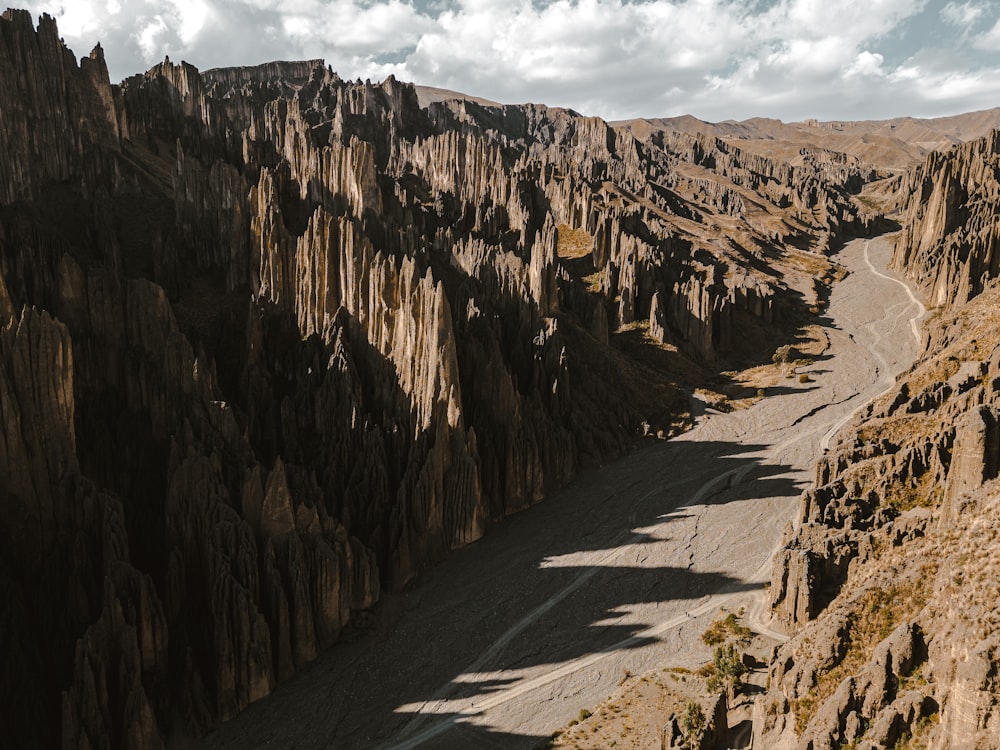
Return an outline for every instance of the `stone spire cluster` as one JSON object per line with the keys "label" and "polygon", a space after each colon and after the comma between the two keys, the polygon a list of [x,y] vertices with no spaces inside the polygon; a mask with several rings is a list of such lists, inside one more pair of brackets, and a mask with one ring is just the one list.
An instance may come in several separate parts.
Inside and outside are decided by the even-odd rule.
{"label": "stone spire cluster", "polygon": [[777,162],[710,137],[655,131],[642,138],[594,118],[540,106],[490,107],[459,99],[421,107],[414,87],[391,78],[379,84],[343,81],[318,60],[208,71],[168,61],[112,86],[100,47],[78,63],[49,17],[7,10],[0,25],[0,442],[0,588],[4,600],[0,727],[16,746],[160,747],[166,737],[199,735],[259,699],[337,640],[353,618],[443,556],[574,478],[583,466],[619,457],[642,431],[669,432],[683,413],[643,414],[631,396],[648,385],[623,366],[615,332],[640,328],[647,342],[703,367],[739,354],[747,327],[770,332],[799,311],[783,246],[822,254],[844,237],[869,230],[879,218],[861,216],[846,194],[860,167]]}

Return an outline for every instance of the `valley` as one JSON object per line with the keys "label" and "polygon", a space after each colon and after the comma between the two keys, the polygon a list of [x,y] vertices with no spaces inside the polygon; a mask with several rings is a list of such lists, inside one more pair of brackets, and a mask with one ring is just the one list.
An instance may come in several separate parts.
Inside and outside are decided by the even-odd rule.
{"label": "valley", "polygon": [[[711,657],[699,637],[722,607],[760,612],[773,557],[802,491],[811,483],[813,463],[833,432],[877,396],[915,359],[921,347],[911,326],[924,312],[905,287],[885,274],[892,246],[885,239],[852,241],[834,257],[849,273],[833,290],[823,329],[830,345],[812,364],[799,367],[753,406],[728,413],[706,410],[691,430],[672,440],[648,442],[626,458],[587,472],[562,492],[511,518],[479,542],[460,551],[416,581],[406,592],[386,597],[372,632],[333,648],[306,671],[205,739],[204,747],[239,748],[251,741],[311,747],[533,747],[580,712],[609,696],[625,674],[639,674],[668,664],[695,669]],[[801,372],[809,373],[810,383],[798,383]]]}
{"label": "valley", "polygon": [[544,104],[512,105],[395,79],[346,81],[321,58],[202,70],[168,58],[113,84],[101,45],[78,59],[49,15],[11,9],[0,15],[0,576],[0,746],[73,750],[297,748],[767,748],[771,750],[935,750],[997,747],[1000,728],[1000,137],[1000,109],[927,119],[782,123],[767,119],[710,123],[689,116],[611,121]]}

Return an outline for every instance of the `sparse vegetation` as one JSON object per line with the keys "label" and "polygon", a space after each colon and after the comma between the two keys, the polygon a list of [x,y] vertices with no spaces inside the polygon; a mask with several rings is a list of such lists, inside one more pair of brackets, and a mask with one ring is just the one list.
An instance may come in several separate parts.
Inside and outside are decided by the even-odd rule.
{"label": "sparse vegetation", "polygon": [[940,721],[939,713],[935,712],[929,715],[921,717],[915,725],[912,735],[908,736],[904,745],[902,746],[903,750],[927,750],[928,744],[928,733],[931,727]]}
{"label": "sparse vegetation", "polygon": [[885,499],[885,504],[900,511],[905,511],[917,507],[936,507],[943,501],[943,488],[935,481],[929,472],[925,472],[919,477],[912,481],[901,481],[893,483]]}
{"label": "sparse vegetation", "polygon": [[798,378],[799,383],[806,383],[811,382],[811,379],[807,373],[801,373]]}
{"label": "sparse vegetation", "polygon": [[[590,709],[582,709],[552,738],[545,738],[550,744],[539,747],[580,748],[607,748],[616,746],[633,747],[648,747],[654,738],[658,741],[664,725],[671,716],[675,717],[679,725],[684,715],[686,704],[703,693],[703,680],[691,677],[689,686],[681,687],[675,683],[679,676],[672,673],[674,669],[682,675],[692,673],[685,667],[667,668],[632,676],[621,685],[614,696]],[[668,680],[664,673],[669,673],[672,679]]]}
{"label": "sparse vegetation", "polygon": [[856,201],[861,204],[862,207],[874,213],[884,213],[884,207],[882,203],[868,196],[861,194],[853,196]]}
{"label": "sparse vegetation", "polygon": [[926,566],[918,575],[905,582],[895,583],[884,589],[878,588],[869,589],[855,602],[848,617],[848,634],[849,642],[843,659],[829,670],[818,675],[816,685],[804,696],[792,702],[796,720],[796,731],[800,734],[805,730],[816,709],[831,695],[845,678],[856,673],[870,658],[876,646],[892,633],[893,629],[908,616],[920,610],[927,599],[929,581],[933,580],[935,570]]}
{"label": "sparse vegetation", "polygon": [[734,638],[739,643],[746,644],[752,639],[753,633],[749,628],[739,623],[739,617],[734,613],[730,612],[724,617],[720,618],[711,624],[701,636],[703,642],[709,646],[716,646],[725,642],[730,638]]}
{"label": "sparse vegetation", "polygon": [[594,245],[593,238],[584,228],[572,229],[568,225],[562,224],[557,227],[557,253],[559,257],[568,259],[585,257],[591,253]]}
{"label": "sparse vegetation", "polygon": [[699,739],[707,724],[703,709],[697,701],[691,700],[687,704],[680,721],[680,727],[684,737],[685,745],[690,748],[695,748]]}
{"label": "sparse vegetation", "polygon": [[601,292],[602,288],[602,273],[598,271],[581,278],[588,292],[592,294],[597,294]]}
{"label": "sparse vegetation", "polygon": [[711,691],[724,687],[730,692],[738,691],[742,686],[742,678],[749,669],[743,662],[742,655],[734,645],[730,643],[716,648],[713,658],[712,666],[715,673],[709,678],[708,686]]}
{"label": "sparse vegetation", "polygon": [[772,362],[777,365],[782,365],[792,363],[797,357],[797,351],[790,345],[783,345],[776,349],[772,357]]}

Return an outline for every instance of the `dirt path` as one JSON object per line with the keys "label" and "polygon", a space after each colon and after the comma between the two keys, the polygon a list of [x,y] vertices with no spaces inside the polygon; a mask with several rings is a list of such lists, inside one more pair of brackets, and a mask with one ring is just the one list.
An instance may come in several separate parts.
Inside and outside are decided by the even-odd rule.
{"label": "dirt path", "polygon": [[790,381],[750,409],[730,414],[708,413],[693,430],[678,439],[649,445],[610,466],[588,472],[565,491],[512,518],[481,541],[452,555],[405,594],[387,598],[378,632],[336,646],[299,675],[205,740],[203,747],[470,748],[529,748],[613,692],[624,675],[666,665],[695,666],[710,657],[699,637],[721,607],[747,606],[750,624],[773,636],[763,604],[763,584],[770,579],[771,557],[811,475],[816,455],[849,418],[879,393],[919,352],[919,335],[914,322],[924,311],[905,285],[884,273],[890,250],[883,240],[851,242],[838,259],[852,272],[834,289],[829,310],[830,351],[808,369],[814,382]]}

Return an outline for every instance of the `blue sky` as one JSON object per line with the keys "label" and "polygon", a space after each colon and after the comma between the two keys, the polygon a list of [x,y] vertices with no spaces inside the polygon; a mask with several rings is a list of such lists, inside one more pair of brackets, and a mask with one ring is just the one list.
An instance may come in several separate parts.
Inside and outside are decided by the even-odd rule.
{"label": "blue sky", "polygon": [[507,103],[541,102],[611,119],[689,114],[713,121],[761,116],[785,119],[854,119],[945,115],[1000,106],[1000,1],[868,0],[777,0],[742,2],[723,0],[511,0],[87,0],[23,2],[36,15],[46,11],[57,18],[62,36],[79,57],[87,54],[96,42],[102,42],[114,81],[146,69],[167,55],[202,68],[322,56],[342,77],[381,79],[391,73],[401,79],[453,89]]}

